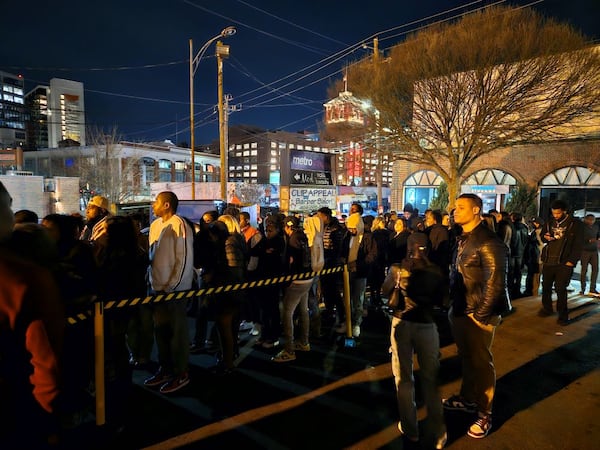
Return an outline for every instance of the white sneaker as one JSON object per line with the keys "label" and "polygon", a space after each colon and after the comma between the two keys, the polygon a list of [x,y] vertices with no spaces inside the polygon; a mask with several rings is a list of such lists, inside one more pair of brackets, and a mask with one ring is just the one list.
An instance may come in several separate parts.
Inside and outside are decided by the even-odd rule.
{"label": "white sneaker", "polygon": [[257,323],[255,323],[250,332],[250,335],[255,336],[256,336],[260,335],[261,331],[261,325]]}
{"label": "white sneaker", "polygon": [[358,338],[360,336],[361,330],[359,325],[355,325],[353,328],[352,334],[354,338]]}

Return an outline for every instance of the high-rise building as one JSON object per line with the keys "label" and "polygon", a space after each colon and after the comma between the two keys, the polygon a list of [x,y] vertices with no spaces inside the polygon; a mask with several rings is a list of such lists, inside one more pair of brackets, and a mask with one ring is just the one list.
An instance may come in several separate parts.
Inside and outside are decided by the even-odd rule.
{"label": "high-rise building", "polygon": [[38,86],[28,93],[26,97],[26,103],[30,112],[30,117],[28,131],[29,143],[28,148],[34,150],[42,148],[58,148],[62,143],[66,143],[70,146],[76,143],[82,146],[86,146],[85,133],[85,112],[83,83],[64,79],[52,78],[49,86]]}
{"label": "high-rise building", "polygon": [[24,78],[20,75],[15,75],[0,71],[0,149],[22,147],[26,146],[26,127],[27,115],[24,103]]}
{"label": "high-rise building", "polygon": [[[270,131],[257,127],[242,125],[237,125],[229,128],[228,140],[229,146],[227,154],[228,182],[242,182],[254,184],[280,184],[281,164],[281,151],[285,149],[330,153],[329,148],[322,142],[314,140],[315,136],[311,136],[303,133],[295,133],[283,131]],[[214,142],[207,147],[208,152],[218,154],[219,150],[218,142]]]}
{"label": "high-rise building", "polygon": [[37,86],[25,95],[25,103],[29,113],[29,119],[27,123],[27,150],[36,150],[49,147],[48,132],[48,116],[49,112],[48,105],[48,96],[49,86]]}

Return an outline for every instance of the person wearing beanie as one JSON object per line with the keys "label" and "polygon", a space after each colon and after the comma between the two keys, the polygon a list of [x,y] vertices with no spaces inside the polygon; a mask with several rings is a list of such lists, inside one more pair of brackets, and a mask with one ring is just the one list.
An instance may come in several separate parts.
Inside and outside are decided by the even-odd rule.
{"label": "person wearing beanie", "polygon": [[110,216],[109,207],[109,202],[107,198],[99,195],[96,195],[89,200],[86,209],[86,224],[80,236],[80,240],[94,242],[106,234],[106,219]]}

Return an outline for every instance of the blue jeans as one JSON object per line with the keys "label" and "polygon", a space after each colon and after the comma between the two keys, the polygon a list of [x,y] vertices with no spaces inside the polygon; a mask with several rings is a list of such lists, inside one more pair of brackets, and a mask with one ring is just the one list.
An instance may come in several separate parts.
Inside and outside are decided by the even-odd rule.
{"label": "blue jeans", "polygon": [[415,381],[413,367],[413,354],[416,353],[419,366],[419,377],[423,398],[427,409],[428,423],[427,435],[435,442],[443,436],[446,431],[441,400],[438,383],[439,361],[439,337],[436,323],[424,323],[412,322],[393,317],[392,319],[390,340],[392,353],[391,360],[397,395],[397,401],[402,431],[409,437],[419,437],[417,410],[415,398]]}
{"label": "blue jeans", "polygon": [[367,279],[356,277],[352,272],[350,275],[350,297],[351,321],[353,326],[360,326],[363,318],[363,309],[366,286]]}
{"label": "blue jeans", "polygon": [[300,308],[298,313],[300,330],[299,336],[301,344],[307,344],[309,339],[309,324],[308,301],[308,294],[312,284],[312,279],[309,280],[295,281],[285,289],[283,300],[282,317],[283,333],[285,341],[285,350],[291,353],[294,353],[294,336],[293,315],[296,308]]}

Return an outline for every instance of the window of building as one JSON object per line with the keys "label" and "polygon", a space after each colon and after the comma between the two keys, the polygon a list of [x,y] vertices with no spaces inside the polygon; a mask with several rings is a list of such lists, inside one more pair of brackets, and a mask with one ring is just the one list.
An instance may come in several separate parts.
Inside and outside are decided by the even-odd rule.
{"label": "window of building", "polygon": [[256,149],[258,148],[258,144],[257,142],[253,142],[252,144],[251,142],[251,148]]}
{"label": "window of building", "polygon": [[160,170],[161,169],[169,169],[170,171],[172,164],[170,160],[162,159],[160,159],[158,165]]}

